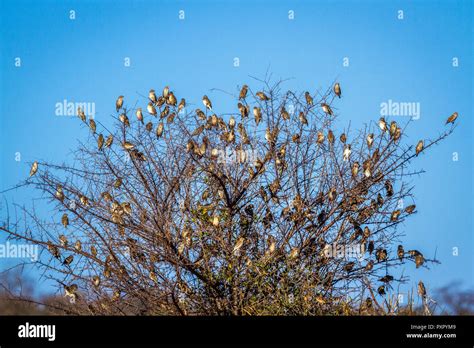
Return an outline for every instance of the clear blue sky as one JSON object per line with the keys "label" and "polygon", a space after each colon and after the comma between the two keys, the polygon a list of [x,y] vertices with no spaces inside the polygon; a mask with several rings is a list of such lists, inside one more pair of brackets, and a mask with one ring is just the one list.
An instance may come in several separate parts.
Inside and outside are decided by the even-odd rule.
{"label": "clear blue sky", "polygon": [[[85,139],[88,135],[75,118],[55,116],[55,104],[64,100],[95,102],[97,120],[107,124],[117,96],[126,95],[126,104],[134,106],[151,87],[160,90],[165,85],[170,85],[178,97],[185,96],[188,102],[198,104],[203,94],[209,94],[217,111],[230,112],[228,98],[222,93],[209,89],[218,88],[231,91],[244,82],[257,86],[248,75],[263,77],[268,67],[275,78],[294,78],[286,84],[288,89],[311,90],[328,87],[336,78],[341,84],[344,96],[336,105],[342,127],[351,122],[353,128],[380,117],[380,103],[388,100],[421,103],[421,118],[411,124],[408,136],[411,141],[435,136],[444,129],[444,120],[454,111],[459,111],[459,126],[450,138],[419,158],[412,169],[425,169],[427,173],[413,179],[418,213],[401,226],[406,235],[402,243],[408,247],[423,250],[428,258],[436,252],[441,262],[429,271],[408,265],[404,272],[411,277],[410,287],[421,279],[432,289],[460,279],[465,285],[474,286],[473,255],[472,98],[472,1],[197,1],[43,1],[1,0],[0,5],[0,148],[0,192],[26,178],[29,168],[27,163],[36,159],[61,162],[75,146],[78,138]],[[30,204],[38,194],[24,189],[3,194],[1,217],[5,214],[5,198],[9,203]],[[452,152],[459,153],[459,162],[452,161]],[[452,256],[452,247],[459,247],[459,256]],[[459,67],[452,67],[453,56],[459,59]],[[185,20],[179,20],[179,10],[185,10]],[[131,67],[124,67],[125,57],[130,57]],[[349,67],[343,67],[343,57],[349,57]],[[21,152],[21,162],[15,162],[15,152]],[[15,57],[21,58],[21,67],[15,67]],[[234,67],[234,57],[239,57],[240,67]],[[0,270],[9,262],[0,258]],[[290,10],[294,10],[294,20],[287,18]],[[399,10],[403,10],[404,20],[398,20]],[[69,19],[71,9],[75,11],[75,20]],[[405,117],[394,117],[396,121],[405,122]]]}

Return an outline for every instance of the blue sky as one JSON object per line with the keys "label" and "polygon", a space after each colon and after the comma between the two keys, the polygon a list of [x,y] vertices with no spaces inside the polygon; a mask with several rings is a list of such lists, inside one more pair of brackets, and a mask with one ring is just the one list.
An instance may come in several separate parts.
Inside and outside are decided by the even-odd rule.
{"label": "blue sky", "polygon": [[[68,156],[79,138],[86,139],[88,132],[80,127],[75,117],[55,116],[55,104],[63,101],[95,103],[96,120],[109,125],[117,95],[124,95],[129,106],[142,101],[150,88],[160,89],[169,84],[178,97],[185,96],[188,103],[198,104],[203,94],[209,94],[217,111],[230,112],[229,97],[211,88],[233,91],[243,83],[260,86],[248,76],[264,77],[268,68],[275,78],[290,78],[285,88],[314,91],[327,87],[336,79],[342,84],[343,98],[334,105],[340,115],[339,125],[355,128],[380,117],[380,103],[390,101],[421,103],[421,118],[411,124],[407,139],[415,143],[420,138],[433,138],[444,129],[444,121],[454,111],[460,112],[459,125],[451,137],[420,157],[412,169],[424,169],[426,174],[412,179],[418,212],[401,227],[406,235],[402,242],[409,248],[422,249],[429,258],[436,252],[441,264],[433,266],[430,271],[407,265],[404,272],[411,277],[410,287],[423,279],[430,290],[459,279],[469,286],[474,287],[472,144],[473,127],[472,120],[472,5],[469,1],[154,1],[44,1],[2,0],[1,4],[0,41],[0,192],[25,178],[29,170],[27,163],[36,159],[61,162]],[[38,194],[27,190],[16,190],[3,194],[0,217],[5,215],[5,202],[30,205]],[[15,261],[0,259],[0,270]],[[403,123],[408,118],[397,116],[395,120]],[[457,152],[460,160],[452,161],[453,152]],[[459,66],[453,67],[453,57],[458,58]],[[459,256],[453,256],[453,247],[458,247]],[[14,66],[18,56],[21,60],[21,67]],[[343,66],[344,57],[349,58],[349,66]],[[16,152],[21,153],[21,161],[15,161]],[[70,10],[75,11],[75,20],[70,19]],[[179,18],[180,10],[184,10],[185,20]],[[294,19],[289,19],[289,11],[294,11]],[[128,56],[131,66],[123,66]],[[236,56],[241,64],[234,66]]]}

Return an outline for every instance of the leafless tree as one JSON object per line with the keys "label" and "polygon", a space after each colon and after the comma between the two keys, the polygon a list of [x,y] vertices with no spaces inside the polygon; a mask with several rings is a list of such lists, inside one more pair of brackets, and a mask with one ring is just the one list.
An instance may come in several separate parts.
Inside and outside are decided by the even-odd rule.
{"label": "leafless tree", "polygon": [[[64,307],[76,314],[216,315],[259,315],[380,314],[385,312],[385,292],[404,279],[394,279],[389,271],[408,261],[415,267],[425,267],[430,261],[419,251],[395,245],[401,233],[396,227],[416,211],[412,187],[407,182],[411,161],[452,133],[457,112],[450,117],[450,125],[436,138],[413,144],[405,144],[406,126],[381,118],[356,131],[334,129],[340,85],[313,94],[283,91],[284,82],[257,81],[258,91],[244,85],[232,97],[237,105],[230,113],[219,113],[219,108],[204,95],[201,109],[190,108],[166,86],[160,96],[152,90],[140,109],[131,108],[122,96],[116,101],[115,127],[111,131],[78,110],[78,116],[91,131],[90,137],[76,149],[74,165],[35,162],[25,185],[35,187],[56,213],[51,221],[43,219],[35,211],[25,208],[22,221],[8,222],[0,229],[12,236],[39,245],[44,251],[38,266],[44,268],[45,275],[55,280],[73,304]],[[348,247],[361,247],[359,258],[347,257]],[[342,257],[334,252],[342,248],[347,252]]]}

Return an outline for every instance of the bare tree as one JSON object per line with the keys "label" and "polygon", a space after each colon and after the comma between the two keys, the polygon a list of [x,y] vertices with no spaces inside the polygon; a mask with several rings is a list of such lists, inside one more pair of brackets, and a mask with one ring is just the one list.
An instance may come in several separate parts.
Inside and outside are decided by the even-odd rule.
{"label": "bare tree", "polygon": [[[396,227],[416,211],[412,187],[406,181],[411,161],[453,132],[457,112],[448,119],[451,126],[433,140],[404,145],[405,126],[382,118],[356,131],[333,129],[342,87],[337,83],[328,90],[314,94],[283,91],[284,82],[258,81],[262,88],[257,92],[244,84],[233,97],[238,106],[229,113],[218,114],[219,107],[204,95],[201,109],[190,108],[166,86],[160,96],[151,90],[143,108],[129,108],[121,95],[116,102],[116,123],[112,131],[90,119],[79,108],[78,116],[91,131],[91,137],[77,148],[74,165],[35,162],[25,184],[36,188],[57,213],[52,223],[41,219],[35,211],[25,209],[24,229],[18,222],[7,222],[1,229],[10,235],[40,245],[46,251],[39,264],[73,302],[72,310],[79,314],[261,315],[384,313],[385,292],[394,284],[405,281],[389,274],[390,270],[407,261],[424,268],[429,260],[419,251],[405,249],[395,243],[402,233]],[[361,248],[359,258],[347,258],[347,251],[354,246]]]}

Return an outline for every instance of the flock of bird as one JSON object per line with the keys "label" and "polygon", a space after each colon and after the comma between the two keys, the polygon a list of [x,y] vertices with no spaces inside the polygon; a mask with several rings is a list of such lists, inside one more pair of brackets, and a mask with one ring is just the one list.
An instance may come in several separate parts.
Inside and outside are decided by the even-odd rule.
{"label": "flock of bird", "polygon": [[[183,97],[178,104],[176,95],[166,86],[159,97],[152,88],[148,95],[149,101],[145,110],[152,116],[158,117],[157,107],[160,111],[160,119],[167,118],[168,123],[171,123],[176,115],[170,108],[179,114],[186,106],[186,102]],[[235,117],[231,117],[227,126],[222,119],[214,114],[208,117],[202,110],[197,109],[196,113],[199,119],[208,121],[208,125],[201,125],[190,135],[195,136],[201,134],[206,127],[221,127],[226,130],[223,138],[229,142],[233,142],[235,138],[234,130],[236,125]],[[389,125],[382,116],[377,123],[382,133],[388,133],[392,141],[398,141],[401,136],[401,129],[394,120]],[[407,254],[414,259],[417,268],[423,265],[425,260],[422,254],[416,250],[404,251],[403,246],[399,245],[397,251],[398,258],[403,261]],[[205,155],[207,148],[206,140],[200,145],[196,144],[194,140],[190,140],[186,147],[188,151],[193,151],[201,156]],[[106,138],[100,133],[97,138],[97,146],[99,150],[110,147],[114,140],[112,134]],[[344,162],[350,161],[352,151],[351,144],[346,144],[347,138],[343,133],[339,139],[344,143],[342,157]],[[145,161],[145,156],[135,148],[134,144],[124,141],[122,145],[125,150],[130,152],[135,158]],[[257,127],[262,119],[262,109],[256,106],[251,110]],[[377,263],[386,261],[388,256],[386,249],[378,249],[375,254]],[[379,279],[383,284],[377,290],[380,295],[385,295],[385,285],[394,279],[387,275]],[[242,117],[247,117],[250,112],[249,104],[238,102],[238,108]],[[245,242],[245,238],[239,237],[236,242],[232,251],[234,255],[238,254]],[[265,134],[265,138],[270,145],[274,144],[276,136],[275,132],[267,128]],[[202,102],[206,110],[213,111],[213,104],[207,95],[202,96]],[[365,177],[371,177],[370,159],[362,164],[363,173]],[[117,98],[115,106],[117,113],[124,109],[124,95]],[[239,101],[246,100],[249,89],[247,85],[243,85],[239,94]],[[333,116],[333,111],[329,104],[322,102],[320,106],[323,112],[328,115]],[[237,128],[244,143],[249,141],[244,127],[239,123]],[[351,167],[351,173],[353,177],[358,175],[360,168],[360,162],[354,161]],[[262,91],[258,91],[255,95],[260,101],[266,102],[272,98]],[[137,108],[135,114],[138,121],[145,125],[144,116],[142,108]],[[419,155],[424,149],[424,140],[419,140],[415,148],[415,156]],[[130,126],[130,122],[125,112],[119,114],[119,119],[126,127]],[[65,286],[66,296],[74,297],[77,287]],[[315,102],[309,92],[305,92],[305,102],[311,108]],[[57,247],[48,242],[48,248],[55,257],[59,258],[59,251]],[[365,139],[370,150],[374,142],[374,133],[369,133]],[[155,130],[158,138],[162,136],[164,131],[164,123],[160,122]],[[283,120],[290,120],[290,113],[282,106],[280,113]],[[333,93],[341,99],[341,86],[337,82],[333,87]],[[30,171],[30,178],[38,172],[39,166],[36,160],[32,165]],[[446,124],[454,124],[459,115],[455,111],[446,121]],[[304,125],[308,125],[308,121],[304,112],[299,112],[298,119]],[[422,297],[426,296],[426,290],[421,280],[418,286],[418,292]],[[56,198],[62,201],[64,197],[62,186],[57,187]],[[66,229],[69,224],[68,214],[64,213],[61,219],[62,224]],[[322,145],[326,138],[322,132],[318,132],[316,142]],[[396,221],[401,213],[400,209],[391,213],[390,221]],[[62,247],[67,247],[68,243],[66,236],[62,235],[58,238]],[[393,194],[392,184],[388,181],[384,184],[388,195]],[[63,260],[64,265],[68,266],[75,260],[72,254]],[[94,119],[89,119],[89,127],[94,134],[97,129]],[[327,135],[328,143],[334,143],[335,137],[330,129]],[[351,262],[345,265],[344,269],[349,273],[354,268],[355,264]],[[79,107],[78,116],[84,123],[88,119]],[[415,211],[415,204],[404,209],[409,215]],[[364,268],[369,271],[373,268],[374,262],[370,260]],[[290,251],[290,258],[298,256],[298,248]],[[82,248],[81,242],[77,241],[73,247],[80,252]],[[219,219],[215,216],[211,221],[214,226],[219,226]],[[210,153],[213,159],[218,155],[217,149],[212,149]],[[145,126],[148,131],[152,131],[153,125],[150,121]],[[369,253],[374,251],[373,241],[368,245]],[[94,284],[98,286],[101,279],[95,275]],[[85,204],[86,197],[82,195],[81,199]],[[127,207],[119,207],[125,211]]]}

